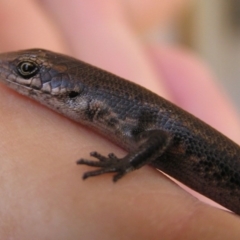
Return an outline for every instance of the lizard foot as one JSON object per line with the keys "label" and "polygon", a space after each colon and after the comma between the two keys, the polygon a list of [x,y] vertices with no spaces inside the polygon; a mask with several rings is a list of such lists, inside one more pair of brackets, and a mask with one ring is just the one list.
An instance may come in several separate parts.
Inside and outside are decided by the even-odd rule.
{"label": "lizard foot", "polygon": [[90,155],[91,156],[98,159],[100,161],[93,161],[85,159],[81,159],[77,161],[77,164],[87,165],[88,166],[99,167],[100,169],[93,171],[91,171],[84,173],[83,178],[84,179],[95,176],[101,175],[105,173],[111,173],[113,172],[118,173],[114,175],[113,180],[115,182],[125,175],[127,173],[135,169],[134,168],[129,162],[129,160],[127,157],[121,158],[116,157],[115,154],[111,153],[106,157],[102,155],[97,152],[91,152]]}

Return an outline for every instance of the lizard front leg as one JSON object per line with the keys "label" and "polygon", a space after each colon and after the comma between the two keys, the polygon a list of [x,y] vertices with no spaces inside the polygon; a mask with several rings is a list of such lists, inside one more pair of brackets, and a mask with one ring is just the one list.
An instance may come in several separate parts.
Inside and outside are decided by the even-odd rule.
{"label": "lizard front leg", "polygon": [[165,131],[161,130],[151,130],[149,131],[143,132],[137,136],[135,140],[138,144],[138,148],[134,151],[129,153],[125,157],[121,158],[116,157],[113,153],[109,154],[108,157],[103,156],[97,152],[91,152],[90,155],[98,159],[100,161],[93,161],[85,159],[81,159],[77,161],[77,164],[81,164],[90,166],[95,167],[99,167],[100,169],[84,173],[83,178],[84,179],[95,176],[113,172],[116,173],[113,178],[114,183],[129,172],[140,168],[145,165],[150,163],[163,154],[170,145],[172,138],[170,134]]}

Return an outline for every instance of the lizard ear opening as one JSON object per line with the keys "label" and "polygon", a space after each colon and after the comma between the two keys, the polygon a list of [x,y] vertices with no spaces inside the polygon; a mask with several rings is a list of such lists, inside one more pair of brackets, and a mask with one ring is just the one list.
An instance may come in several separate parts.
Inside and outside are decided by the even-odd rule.
{"label": "lizard ear opening", "polygon": [[68,95],[69,97],[70,98],[74,98],[78,96],[79,94],[79,92],[75,91],[71,91],[71,93],[70,91]]}

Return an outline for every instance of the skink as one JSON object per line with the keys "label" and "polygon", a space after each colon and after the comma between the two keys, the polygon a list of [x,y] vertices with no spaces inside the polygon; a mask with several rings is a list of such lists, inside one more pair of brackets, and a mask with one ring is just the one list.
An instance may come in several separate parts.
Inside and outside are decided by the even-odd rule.
{"label": "skink", "polygon": [[0,54],[0,81],[22,94],[28,96],[73,120],[87,126],[110,139],[129,152],[126,156],[120,159],[112,153],[105,157],[97,152],[92,152],[90,155],[99,161],[80,159],[76,163],[96,167],[98,169],[87,172],[83,175],[84,179],[89,177],[111,172],[115,173],[113,180],[117,181],[127,173],[148,164],[164,172],[202,194],[210,198],[236,213],[240,215],[240,147],[235,143],[202,121],[159,96],[146,89],[112,74],[71,57],[39,49],[33,49]]}

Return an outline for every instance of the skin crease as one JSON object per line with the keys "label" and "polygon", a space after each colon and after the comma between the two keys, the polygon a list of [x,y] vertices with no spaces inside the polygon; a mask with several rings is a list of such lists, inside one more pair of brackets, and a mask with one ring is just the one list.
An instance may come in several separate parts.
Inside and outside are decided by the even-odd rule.
{"label": "skin crease", "polygon": [[[197,200],[161,174],[149,167],[145,167],[128,175],[116,184],[112,183],[110,174],[82,181],[81,174],[90,168],[83,166],[76,166],[75,161],[81,157],[87,158],[91,150],[97,150],[104,154],[111,152],[123,157],[124,152],[108,141],[87,129],[16,93],[1,85],[0,90],[0,132],[1,136],[0,147],[1,164],[0,173],[0,239],[229,239],[239,239],[239,217],[209,206]],[[172,0],[170,4],[161,6],[158,1],[148,1],[150,5],[144,13],[136,1],[129,1],[130,6],[124,1],[84,1],[70,0],[66,1],[48,0],[36,2],[28,0],[20,1],[0,1],[0,51],[6,51],[38,47],[69,54],[139,83],[170,99],[215,126],[239,143],[239,123],[232,106],[214,83],[213,78],[206,68],[193,56],[186,51],[140,42],[138,33],[153,26],[157,18],[155,13],[152,20],[145,24],[137,21],[138,16],[149,16],[151,7],[155,10],[157,2],[159,22],[168,22],[180,8],[180,0]]]}

